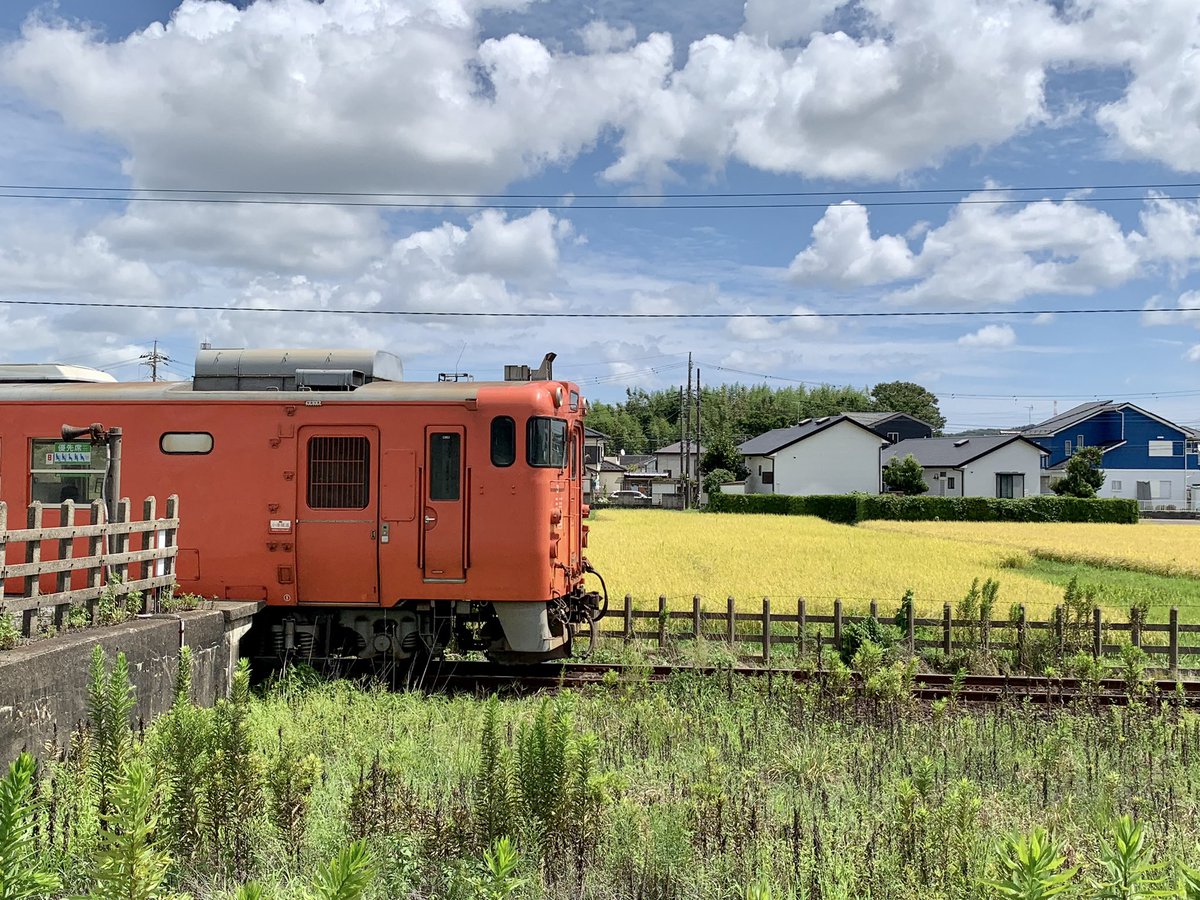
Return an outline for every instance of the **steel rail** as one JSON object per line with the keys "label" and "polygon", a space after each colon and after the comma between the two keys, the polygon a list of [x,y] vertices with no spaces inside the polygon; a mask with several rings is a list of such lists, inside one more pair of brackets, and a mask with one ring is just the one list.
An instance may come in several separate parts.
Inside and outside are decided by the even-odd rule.
{"label": "steel rail", "polygon": [[[410,686],[437,692],[522,693],[609,684],[663,682],[679,676],[765,678],[819,684],[828,684],[834,676],[827,670],[809,670],[739,666],[686,666],[663,664],[636,665],[592,663],[505,665],[468,661],[442,661],[409,681]],[[1108,705],[1128,703],[1130,697],[1126,680],[1110,677],[1091,682],[1079,679],[1017,674],[957,676],[943,673],[920,673],[914,676],[909,695],[922,701],[954,697],[958,702],[991,703],[1028,700],[1035,703],[1056,704],[1091,702]],[[1138,685],[1145,698],[1200,704],[1200,680],[1148,679]],[[863,688],[862,676],[851,676],[857,688]]]}

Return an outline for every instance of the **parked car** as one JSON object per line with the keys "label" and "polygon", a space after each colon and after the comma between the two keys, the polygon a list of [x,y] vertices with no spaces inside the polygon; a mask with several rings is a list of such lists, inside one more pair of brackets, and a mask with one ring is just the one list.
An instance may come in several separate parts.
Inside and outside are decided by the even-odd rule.
{"label": "parked car", "polygon": [[635,489],[623,489],[612,492],[609,496],[609,501],[626,500],[641,500],[650,499],[649,496]]}

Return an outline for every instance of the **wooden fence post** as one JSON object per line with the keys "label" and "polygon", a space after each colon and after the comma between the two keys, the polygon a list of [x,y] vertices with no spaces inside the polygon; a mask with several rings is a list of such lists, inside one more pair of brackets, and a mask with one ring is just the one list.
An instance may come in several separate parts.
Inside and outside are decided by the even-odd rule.
{"label": "wooden fence post", "polygon": [[797,602],[797,634],[798,652],[800,656],[805,655],[807,642],[806,629],[806,602],[802,596]]}
{"label": "wooden fence post", "polygon": [[770,601],[768,597],[763,597],[762,628],[762,660],[765,665],[770,665],[771,645],[771,618]]}
{"label": "wooden fence post", "polygon": [[[61,505],[61,517],[60,526],[65,527],[73,527],[75,523],[76,508],[74,501],[67,499]],[[69,605],[59,604],[54,607],[54,626],[56,630],[61,631],[68,620]],[[59,573],[56,580],[56,592],[63,593],[71,590],[73,570],[68,569]],[[67,560],[72,558],[74,542],[73,538],[68,537],[58,540],[58,559]]]}
{"label": "wooden fence post", "polygon": [[870,602],[870,618],[878,620],[878,604],[876,599],[872,599]]}
{"label": "wooden fence post", "polygon": [[693,596],[693,620],[694,640],[698,643],[702,638],[701,600],[698,594]]}
{"label": "wooden fence post", "polygon": [[736,605],[734,597],[730,596],[727,599],[727,638],[731,652],[736,642]]}
{"label": "wooden fence post", "polygon": [[952,653],[952,613],[951,606],[947,601],[943,608],[943,653],[948,656]]}
{"label": "wooden fence post", "polygon": [[1092,642],[1093,658],[1098,659],[1103,655],[1102,614],[1100,607],[1093,607],[1093,629]]}
{"label": "wooden fence post", "polygon": [[[159,609],[157,590],[149,590],[143,594],[143,604],[141,612],[148,613],[157,613]],[[156,511],[156,498],[152,496],[145,499],[143,505],[143,522],[152,522],[157,518]],[[158,533],[154,530],[142,531],[141,550],[151,550],[156,546]],[[155,574],[156,561],[152,560],[142,561],[140,568],[140,578],[148,578]]]}
{"label": "wooden fence post", "polygon": [[[94,597],[98,597],[105,580],[105,569],[104,556],[109,550],[106,536],[107,532],[107,513],[103,504],[97,500],[91,506],[91,524],[103,526],[99,533],[93,536],[89,541],[89,556],[98,560],[97,564],[88,571],[88,585]],[[88,600],[88,624],[96,624],[96,615],[97,599]]]}
{"label": "wooden fence post", "polygon": [[906,611],[906,640],[908,652],[911,655],[915,654],[915,613],[914,604],[910,602],[907,606]]}
{"label": "wooden fence post", "polygon": [[1141,647],[1141,621],[1140,610],[1135,607],[1131,607],[1130,612],[1130,642],[1133,647]]}
{"label": "wooden fence post", "polygon": [[[177,520],[179,515],[179,499],[177,495],[173,494],[168,496],[167,500],[165,517],[169,520]],[[177,528],[167,528],[165,533],[166,547],[177,547]],[[174,575],[176,556],[172,555],[167,557],[164,562],[164,575]]]}
{"label": "wooden fence post", "polygon": [[1169,615],[1169,660],[1170,670],[1173,675],[1177,675],[1179,666],[1179,624],[1178,607],[1172,606]]}
{"label": "wooden fence post", "polygon": [[[117,523],[125,525],[131,522],[131,505],[128,498],[122,498],[117,505]],[[130,531],[126,530],[117,534],[117,553],[128,553],[130,545]],[[114,567],[122,586],[128,582],[129,563],[121,562]]]}
{"label": "wooden fence post", "polygon": [[633,638],[633,632],[632,599],[631,594],[627,593],[624,599],[624,642],[627,644],[631,642]]}
{"label": "wooden fence post", "polygon": [[1018,662],[1023,668],[1027,661],[1027,621],[1026,610],[1024,604],[1019,604],[1019,616],[1017,624],[1017,640]]}
{"label": "wooden fence post", "polygon": [[834,647],[840,652],[842,647],[842,604],[840,599],[835,599],[834,604],[834,618],[833,627],[834,631],[833,640]]}
{"label": "wooden fence post", "polygon": [[[32,530],[42,528],[43,520],[43,507],[41,501],[35,501],[29,505],[27,513],[27,527]],[[24,577],[24,596],[35,600],[40,594],[40,575],[36,573]],[[41,542],[35,539],[25,542],[26,549],[25,558],[25,563],[39,563],[41,558]],[[32,637],[33,627],[33,622],[38,614],[38,608],[34,608],[23,611],[21,630],[22,635],[26,637]]]}
{"label": "wooden fence post", "polygon": [[[0,500],[0,573],[4,570],[7,564],[7,503]],[[0,576],[0,616],[8,616],[4,600],[4,578]]]}
{"label": "wooden fence post", "polygon": [[658,615],[658,648],[663,651],[666,647],[667,633],[667,608],[666,610],[667,599],[665,595],[660,594],[659,598]]}

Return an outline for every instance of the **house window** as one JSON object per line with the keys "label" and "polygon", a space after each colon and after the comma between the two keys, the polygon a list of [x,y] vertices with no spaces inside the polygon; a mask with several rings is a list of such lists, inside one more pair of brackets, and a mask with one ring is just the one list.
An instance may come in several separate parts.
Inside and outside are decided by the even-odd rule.
{"label": "house window", "polygon": [[1152,485],[1157,485],[1157,490],[1152,499],[1171,499],[1171,482],[1167,480],[1161,480],[1156,482],[1151,482]]}
{"label": "house window", "polygon": [[1077,435],[1076,442],[1076,448],[1082,449],[1085,445],[1085,439],[1083,435]]}
{"label": "house window", "polygon": [[774,475],[773,471],[768,471],[762,474],[762,484],[774,484]]}
{"label": "house window", "polygon": [[1111,484],[1111,489],[1113,493],[1117,493],[1121,492],[1122,488],[1122,482],[1119,480],[1113,480]]}
{"label": "house window", "polygon": [[1023,475],[1014,473],[998,473],[996,477],[997,481],[996,497],[1000,498],[1006,498],[1011,499],[1023,496]]}
{"label": "house window", "polygon": [[888,432],[886,437],[889,443],[896,443],[899,441],[900,437],[898,432]]}
{"label": "house window", "polygon": [[1069,457],[1073,454],[1072,441],[1068,438],[1064,443],[1064,454]]}
{"label": "house window", "polygon": [[956,478],[953,476],[949,476],[946,480],[947,481],[946,488],[953,491],[956,487]]}
{"label": "house window", "polygon": [[100,501],[108,456],[107,445],[94,445],[88,441],[68,442],[52,439],[34,439],[31,448],[31,486],[30,499],[48,505],[57,505],[68,499],[82,505]]}
{"label": "house window", "polygon": [[1149,456],[1154,457],[1169,457],[1173,456],[1173,441],[1167,440],[1151,440],[1149,443]]}

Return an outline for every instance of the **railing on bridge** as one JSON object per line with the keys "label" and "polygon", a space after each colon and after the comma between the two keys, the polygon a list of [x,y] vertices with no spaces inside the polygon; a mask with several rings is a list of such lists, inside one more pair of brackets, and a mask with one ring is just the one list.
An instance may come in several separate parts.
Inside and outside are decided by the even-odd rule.
{"label": "railing on bridge", "polygon": [[[0,615],[20,616],[20,632],[25,638],[35,635],[39,616],[51,611],[54,628],[62,630],[74,608],[85,610],[89,625],[97,620],[97,605],[108,590],[123,595],[139,592],[143,599],[141,612],[156,612],[160,593],[174,585],[179,522],[177,495],[167,498],[165,516],[158,518],[155,497],[144,500],[141,520],[132,520],[129,499],[119,501],[115,520],[108,523],[102,503],[79,506],[68,500],[56,508],[61,514],[57,525],[43,525],[45,509],[40,501],[29,505],[24,528],[10,528],[8,505],[0,501]],[[90,510],[92,524],[75,524],[80,510]]]}

